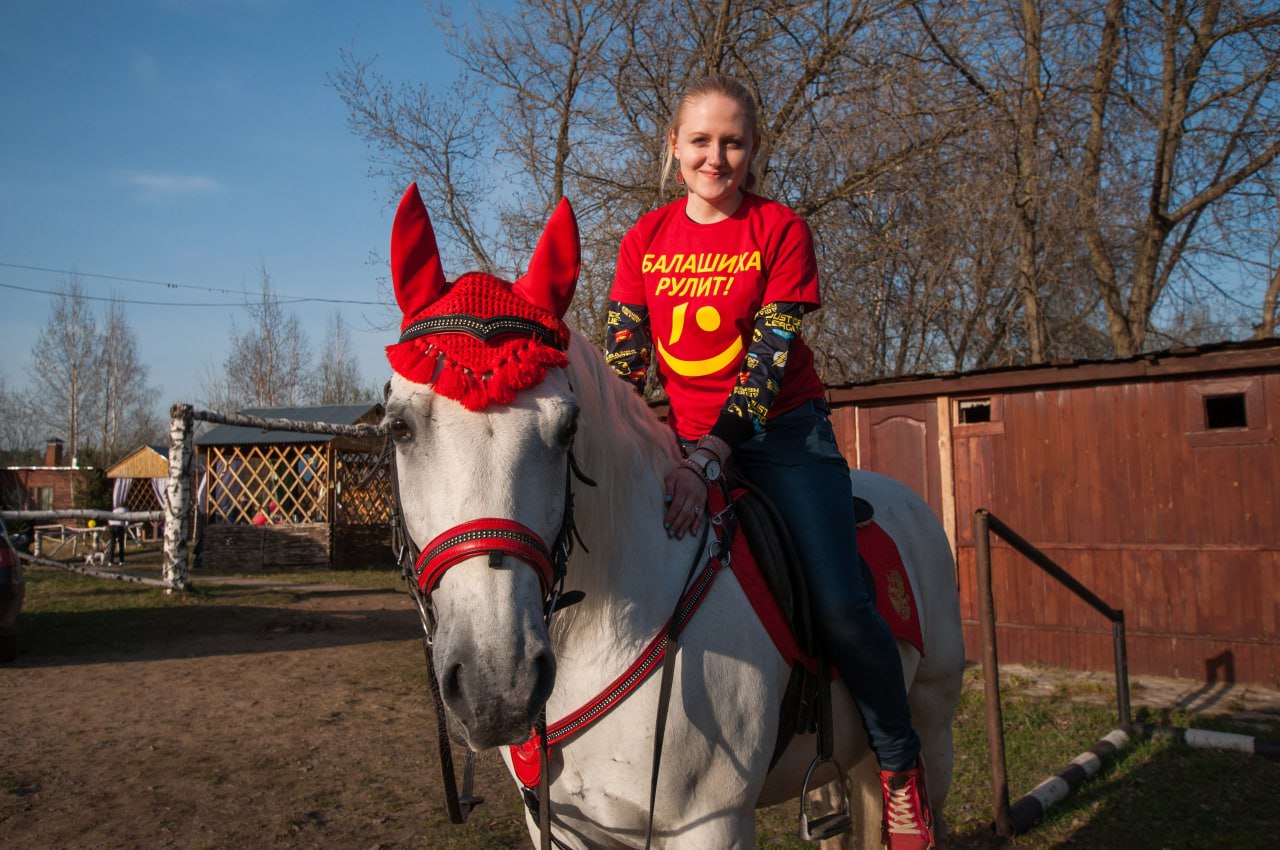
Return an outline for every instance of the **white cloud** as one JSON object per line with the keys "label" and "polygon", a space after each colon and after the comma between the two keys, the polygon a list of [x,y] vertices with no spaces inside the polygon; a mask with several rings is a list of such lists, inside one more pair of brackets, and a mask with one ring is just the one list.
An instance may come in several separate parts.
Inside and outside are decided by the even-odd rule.
{"label": "white cloud", "polygon": [[214,178],[202,175],[190,174],[167,174],[151,172],[129,172],[121,176],[122,182],[139,190],[147,197],[154,197],[217,193],[223,191],[223,185]]}

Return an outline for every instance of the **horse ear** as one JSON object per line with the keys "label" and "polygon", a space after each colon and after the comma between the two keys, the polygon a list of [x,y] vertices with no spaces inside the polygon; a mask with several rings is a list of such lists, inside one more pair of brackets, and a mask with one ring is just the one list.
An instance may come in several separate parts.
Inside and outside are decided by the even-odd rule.
{"label": "horse ear", "polygon": [[433,228],[415,182],[408,187],[401,200],[394,221],[391,240],[391,271],[396,298],[404,316],[402,327],[438,298],[444,290],[445,282]]}
{"label": "horse ear", "polygon": [[581,266],[579,233],[575,216],[567,199],[562,198],[553,212],[533,254],[527,273],[513,284],[513,291],[532,304],[543,308],[562,318],[572,300]]}

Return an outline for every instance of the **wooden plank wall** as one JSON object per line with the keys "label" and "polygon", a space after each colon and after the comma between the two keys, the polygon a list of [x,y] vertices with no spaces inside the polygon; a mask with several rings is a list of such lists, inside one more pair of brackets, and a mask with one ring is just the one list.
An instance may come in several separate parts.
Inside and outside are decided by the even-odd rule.
{"label": "wooden plank wall", "polygon": [[[985,506],[1113,606],[1126,611],[1130,672],[1280,685],[1280,456],[1272,429],[1280,425],[1280,376],[1269,374],[1250,379],[1250,429],[1207,432],[1203,420],[1203,395],[1214,393],[1215,383],[1182,379],[1004,392],[1002,422],[979,426],[952,426],[959,572],[968,656],[979,658],[971,518],[975,509]],[[993,539],[993,576],[1000,658],[1093,670],[1113,668],[1109,623],[999,541]]]}
{"label": "wooden plank wall", "polygon": [[243,524],[214,524],[204,528],[200,563],[203,568],[255,570],[277,567],[329,566],[330,538],[330,526],[326,523],[302,523],[259,526]]}

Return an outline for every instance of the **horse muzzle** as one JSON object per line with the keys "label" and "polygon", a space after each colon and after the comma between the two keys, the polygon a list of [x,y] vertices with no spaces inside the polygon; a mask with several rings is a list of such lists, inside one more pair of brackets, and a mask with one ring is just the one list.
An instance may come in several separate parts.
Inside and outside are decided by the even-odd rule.
{"label": "horse muzzle", "polygon": [[[555,662],[543,617],[543,605],[553,577],[552,558],[547,546],[535,532],[512,519],[483,518],[458,525],[439,535],[420,552],[415,568],[418,589],[423,598],[430,597],[436,623],[433,655],[442,699],[474,750],[524,741],[551,692],[555,678]],[[456,568],[460,570],[441,592],[437,592],[446,572]],[[536,588],[521,565],[531,567],[539,582]]]}

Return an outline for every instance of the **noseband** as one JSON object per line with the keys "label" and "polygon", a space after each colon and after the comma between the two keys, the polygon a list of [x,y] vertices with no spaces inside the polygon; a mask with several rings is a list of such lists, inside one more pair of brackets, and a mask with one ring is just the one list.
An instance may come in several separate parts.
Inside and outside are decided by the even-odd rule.
{"label": "noseband", "polygon": [[437,536],[420,552],[415,564],[416,581],[420,592],[428,597],[450,567],[483,553],[487,553],[490,567],[499,567],[504,556],[510,556],[533,567],[538,576],[545,597],[557,581],[551,553],[541,538],[526,526],[513,520],[498,518],[485,518],[465,522]]}
{"label": "noseband", "polygon": [[575,542],[586,550],[575,524],[571,476],[591,487],[597,483],[584,474],[578,465],[570,443],[567,449],[564,504],[560,528],[552,545],[548,546],[537,533],[520,522],[505,518],[482,518],[466,521],[443,532],[419,550],[408,531],[400,493],[395,449],[388,445],[391,460],[394,503],[392,523],[394,550],[411,595],[417,603],[428,642],[434,633],[434,619],[429,597],[450,568],[480,555],[487,555],[490,568],[499,568],[508,556],[531,567],[538,577],[543,596],[545,617],[549,620],[556,607],[568,604],[573,594],[563,593],[563,584]]}

